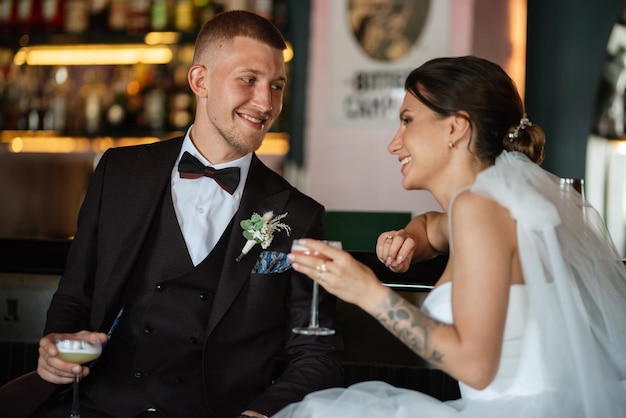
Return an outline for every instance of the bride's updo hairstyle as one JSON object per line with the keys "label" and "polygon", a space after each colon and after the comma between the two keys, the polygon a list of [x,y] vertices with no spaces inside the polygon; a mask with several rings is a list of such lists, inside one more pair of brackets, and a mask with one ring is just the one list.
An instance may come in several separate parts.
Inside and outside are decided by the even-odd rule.
{"label": "bride's updo hairstyle", "polygon": [[473,130],[470,149],[482,163],[493,165],[497,156],[504,150],[522,152],[538,164],[543,161],[545,138],[543,130],[527,118],[522,100],[513,81],[500,66],[487,60],[471,56],[440,58],[430,60],[411,72],[405,82],[405,89],[433,111],[443,117],[458,115],[465,117],[470,121]]}

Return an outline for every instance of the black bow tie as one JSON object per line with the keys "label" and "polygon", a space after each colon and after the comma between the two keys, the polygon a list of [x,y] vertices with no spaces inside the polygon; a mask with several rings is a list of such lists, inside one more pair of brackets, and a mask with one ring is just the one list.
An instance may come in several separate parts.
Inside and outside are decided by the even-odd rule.
{"label": "black bow tie", "polygon": [[239,184],[240,176],[240,167],[232,167],[221,169],[216,169],[210,166],[206,166],[189,152],[185,151],[179,163],[178,168],[179,174],[181,178],[194,179],[204,176],[212,178],[227,192],[232,195]]}

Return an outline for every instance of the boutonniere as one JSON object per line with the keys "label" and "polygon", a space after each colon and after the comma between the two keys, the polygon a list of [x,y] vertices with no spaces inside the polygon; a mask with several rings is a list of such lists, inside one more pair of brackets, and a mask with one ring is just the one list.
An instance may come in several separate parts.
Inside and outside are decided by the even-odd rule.
{"label": "boutonniere", "polygon": [[246,219],[240,222],[243,232],[243,236],[248,240],[242,250],[236,261],[240,261],[256,244],[260,244],[263,249],[267,249],[271,243],[276,232],[283,230],[289,235],[291,228],[286,224],[279,221],[287,215],[287,213],[282,214],[275,217],[272,211],[264,213],[262,216],[254,212],[250,219]]}

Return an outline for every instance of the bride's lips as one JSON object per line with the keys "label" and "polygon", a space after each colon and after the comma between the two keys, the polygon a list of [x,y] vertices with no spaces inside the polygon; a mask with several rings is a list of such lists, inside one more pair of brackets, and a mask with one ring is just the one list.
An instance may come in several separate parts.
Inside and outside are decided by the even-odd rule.
{"label": "bride's lips", "polygon": [[407,165],[412,161],[412,157],[411,156],[407,156],[405,157],[399,158],[399,161],[401,165],[401,171],[404,175],[404,170]]}

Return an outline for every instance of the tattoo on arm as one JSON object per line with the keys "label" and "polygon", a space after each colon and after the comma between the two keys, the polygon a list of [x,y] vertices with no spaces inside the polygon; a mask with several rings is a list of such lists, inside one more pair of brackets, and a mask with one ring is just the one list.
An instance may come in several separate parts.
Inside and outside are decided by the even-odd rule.
{"label": "tattoo on arm", "polygon": [[427,316],[416,307],[394,292],[389,292],[389,296],[386,301],[387,305],[380,313],[375,316],[380,323],[413,351],[427,361],[435,366],[440,367],[443,360],[443,355],[435,349],[431,340],[431,332],[434,327],[445,326],[449,326]]}

